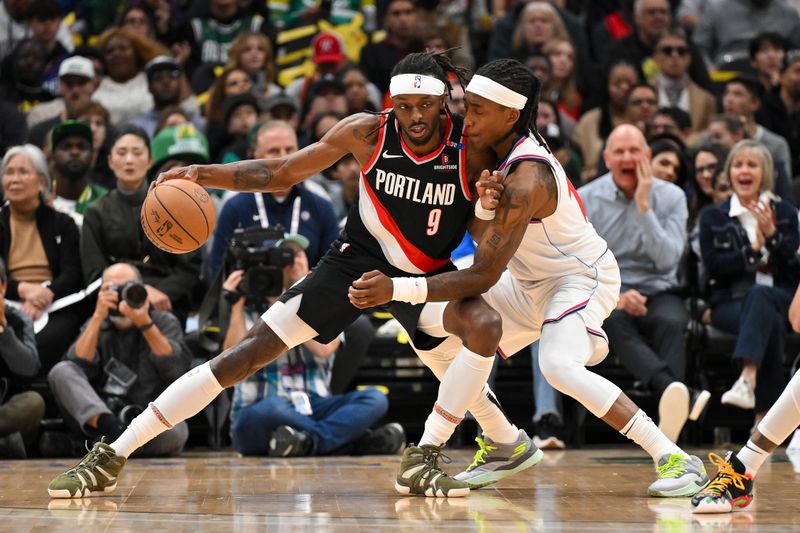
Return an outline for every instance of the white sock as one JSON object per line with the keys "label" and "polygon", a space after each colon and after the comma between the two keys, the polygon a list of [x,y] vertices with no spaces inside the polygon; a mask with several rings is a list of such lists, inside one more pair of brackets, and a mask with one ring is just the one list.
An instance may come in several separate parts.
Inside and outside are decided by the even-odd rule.
{"label": "white sock", "polygon": [[664,454],[679,453],[686,455],[680,448],[666,437],[643,411],[640,408],[622,429],[619,432],[640,446],[657,462]]}
{"label": "white sock", "polygon": [[173,426],[193,416],[213,401],[223,389],[211,370],[208,361],[183,375],[168,387],[139,415],[131,423],[119,438],[110,445],[117,455],[128,457],[137,449]]}
{"label": "white sock", "polygon": [[758,431],[777,446],[784,442],[800,424],[800,372],[796,372],[775,403],[757,426]]}
{"label": "white sock", "polygon": [[469,409],[483,431],[484,435],[496,443],[505,444],[516,442],[519,437],[519,429],[509,421],[499,404],[493,392],[486,384],[476,400]]}
{"label": "white sock", "polygon": [[429,444],[440,445],[447,442],[467,411],[475,402],[487,381],[494,363],[493,357],[483,357],[463,347],[445,373],[440,384],[437,401],[425,424],[425,430],[419,445]]}
{"label": "white sock", "polygon": [[770,455],[768,452],[759,447],[750,439],[740,450],[735,456],[744,464],[747,473],[754,477],[764,462]]}

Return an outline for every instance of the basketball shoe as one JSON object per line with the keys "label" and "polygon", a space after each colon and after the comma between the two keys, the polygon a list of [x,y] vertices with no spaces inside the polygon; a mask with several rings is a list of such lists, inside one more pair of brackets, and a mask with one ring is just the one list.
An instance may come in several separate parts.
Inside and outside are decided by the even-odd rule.
{"label": "basketball shoe", "polygon": [[116,487],[117,477],[126,463],[126,458],[117,455],[111,447],[101,440],[95,444],[78,464],[52,480],[49,485],[48,492],[51,498],[82,498],[96,494],[111,493]]}
{"label": "basketball shoe", "polygon": [[658,461],[657,466],[658,479],[649,486],[647,495],[658,497],[677,497],[692,496],[698,492],[708,480],[702,461],[697,456],[688,456],[681,453],[673,453],[661,456]]}
{"label": "basketball shoe", "polygon": [[430,445],[412,446],[406,448],[403,455],[399,472],[396,479],[395,487],[398,492],[402,494],[424,495],[430,497],[463,497],[468,495],[470,490],[469,484],[449,476],[437,465],[440,458],[446,463],[450,462],[450,458],[442,453],[443,446]]}
{"label": "basketball shoe", "polygon": [[535,465],[542,460],[544,454],[533,442],[523,429],[519,429],[518,440],[509,444],[494,443],[491,439],[478,437],[474,440],[480,445],[472,463],[462,472],[456,475],[454,479],[467,482],[472,489],[477,489],[491,484]]}
{"label": "basketball shoe", "polygon": [[732,452],[727,452],[725,459],[714,453],[709,453],[709,461],[719,468],[715,477],[692,498],[693,513],[729,513],[735,509],[742,509],[748,506],[752,501],[753,478],[746,472],[746,468]]}

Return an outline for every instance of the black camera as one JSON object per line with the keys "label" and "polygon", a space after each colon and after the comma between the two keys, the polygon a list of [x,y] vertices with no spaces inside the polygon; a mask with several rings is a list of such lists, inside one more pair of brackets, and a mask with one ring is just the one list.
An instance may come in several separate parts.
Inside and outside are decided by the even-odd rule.
{"label": "black camera", "polygon": [[[119,302],[125,301],[131,308],[138,309],[144,305],[147,299],[147,292],[145,287],[140,281],[129,281],[120,285],[112,285],[108,288],[117,292],[119,300]],[[118,316],[120,312],[116,309],[111,311],[112,315]]]}
{"label": "black camera", "polygon": [[249,228],[239,228],[235,230],[228,250],[228,272],[235,270],[244,270],[243,278],[238,288],[238,292],[246,297],[249,302],[263,302],[267,296],[279,296],[283,291],[283,276],[282,269],[294,262],[294,252],[291,248],[278,246],[284,235],[284,228],[279,225],[271,228],[262,228],[258,226]]}

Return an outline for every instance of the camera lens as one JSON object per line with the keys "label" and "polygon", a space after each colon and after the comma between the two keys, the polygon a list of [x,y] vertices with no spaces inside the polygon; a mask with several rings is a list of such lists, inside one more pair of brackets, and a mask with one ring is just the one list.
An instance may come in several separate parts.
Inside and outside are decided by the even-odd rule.
{"label": "camera lens", "polygon": [[126,284],[122,291],[121,297],[127,302],[129,306],[135,309],[141,308],[144,304],[147,298],[147,292],[144,285],[135,282],[133,283]]}

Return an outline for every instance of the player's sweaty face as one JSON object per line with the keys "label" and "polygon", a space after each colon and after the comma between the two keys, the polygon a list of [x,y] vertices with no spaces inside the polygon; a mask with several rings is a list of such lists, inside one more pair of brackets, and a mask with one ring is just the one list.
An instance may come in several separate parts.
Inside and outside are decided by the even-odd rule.
{"label": "player's sweaty face", "polygon": [[423,146],[431,142],[434,135],[439,135],[440,116],[444,103],[444,96],[439,97],[431,95],[397,95],[392,98],[394,110],[401,128],[403,139],[417,146]]}

